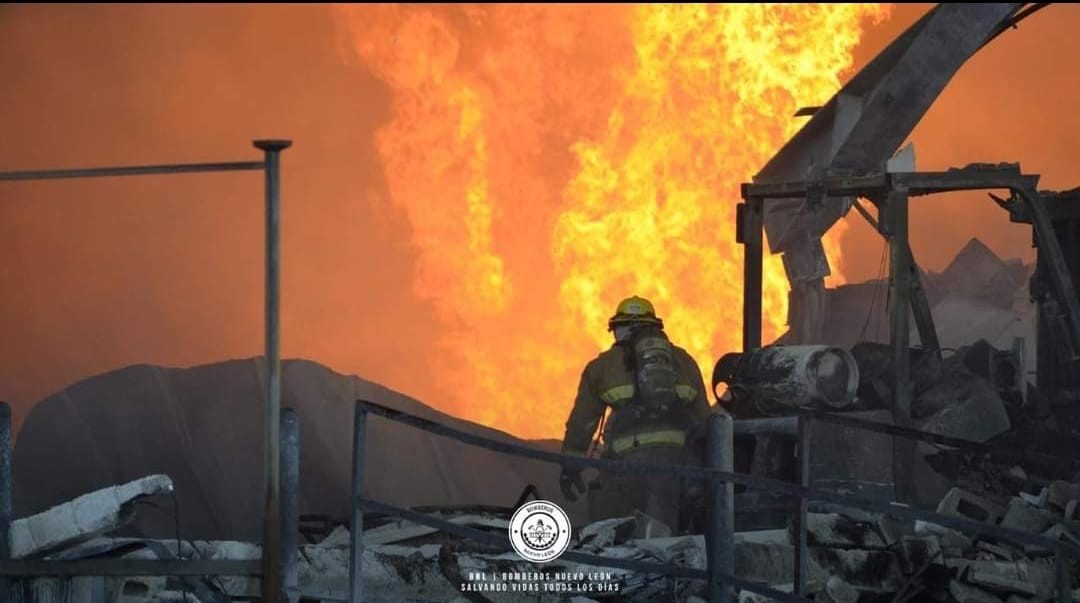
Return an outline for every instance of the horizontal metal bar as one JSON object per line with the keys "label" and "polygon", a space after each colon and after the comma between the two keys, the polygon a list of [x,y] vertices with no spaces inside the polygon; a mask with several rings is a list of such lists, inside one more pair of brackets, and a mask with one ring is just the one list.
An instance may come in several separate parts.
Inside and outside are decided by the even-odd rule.
{"label": "horizontal metal bar", "polygon": [[[452,523],[442,519],[368,499],[360,498],[356,504],[367,511],[399,517],[403,519],[508,551],[513,550],[506,536]],[[562,554],[560,559],[592,566],[623,569],[645,574],[658,574],[700,580],[708,579],[707,573],[700,569],[669,564],[648,563],[634,560],[611,558],[570,551]],[[720,578],[734,586],[778,600],[793,603],[803,603],[809,600],[769,588],[767,585],[741,579],[727,574],[722,574]]]}
{"label": "horizontal metal bar", "polygon": [[22,577],[41,576],[250,576],[261,576],[261,560],[211,560],[205,559],[183,560],[160,560],[109,558],[91,558],[87,559],[57,561],[38,559],[6,560],[0,561],[0,576]]}
{"label": "horizontal metal bar", "polygon": [[923,509],[804,487],[779,480],[701,467],[657,464],[563,455],[508,442],[500,442],[465,432],[425,419],[367,401],[357,400],[359,405],[373,414],[470,445],[539,461],[559,464],[576,469],[599,468],[617,472],[670,475],[699,480],[720,479],[759,489],[836,504],[841,506],[880,512],[892,516],[925,521],[963,531],[992,536],[1014,542],[1052,549],[1061,547],[1071,556],[1080,557],[1080,547],[1067,543],[1062,543],[1039,535],[976,521],[942,515]]}
{"label": "horizontal metal bar", "polygon": [[1016,189],[1029,185],[1032,179],[1037,180],[1037,176],[1022,174],[1016,166],[1003,167],[982,167],[954,169],[942,172],[882,173],[861,176],[841,176],[812,181],[797,181],[774,183],[752,183],[743,185],[743,196],[770,199],[796,199],[805,198],[811,188],[828,196],[864,196],[876,192],[887,192],[895,188],[906,188],[910,195],[923,195],[951,191],[989,189]]}
{"label": "horizontal metal bar", "polygon": [[920,441],[973,451],[997,454],[1007,453],[1032,460],[1080,465],[1080,459],[1018,448],[1004,447],[998,444],[991,445],[985,443],[931,433],[914,429],[901,427],[890,424],[863,420],[813,409],[793,408],[794,412],[822,422]]}
{"label": "horizontal metal bar", "polygon": [[18,181],[127,176],[206,172],[261,170],[265,168],[264,161],[249,161],[245,162],[235,162],[188,164],[172,164],[141,166],[111,167],[31,171],[20,171],[0,172],[0,181]]}
{"label": "horizontal metal bar", "polygon": [[754,197],[769,199],[803,198],[807,196],[808,189],[812,187],[831,196],[859,196],[865,192],[887,190],[890,186],[890,181],[887,174],[875,174],[867,176],[826,178],[820,181],[797,181],[777,183],[755,183],[743,185],[743,198]]}
{"label": "horizontal metal bar", "polygon": [[734,435],[766,435],[773,434],[795,436],[798,434],[798,418],[794,416],[789,417],[763,418],[734,420]]}

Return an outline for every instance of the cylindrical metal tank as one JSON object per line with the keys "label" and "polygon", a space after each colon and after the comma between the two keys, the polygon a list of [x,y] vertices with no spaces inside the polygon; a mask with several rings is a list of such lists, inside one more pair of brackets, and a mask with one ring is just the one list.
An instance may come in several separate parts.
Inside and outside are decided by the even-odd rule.
{"label": "cylindrical metal tank", "polygon": [[714,367],[712,382],[714,393],[718,384],[724,382],[735,396],[750,394],[756,399],[786,406],[806,407],[819,404],[832,409],[844,408],[854,401],[859,380],[858,367],[852,355],[844,349],[821,345],[803,345],[799,346],[769,346],[747,353],[730,353],[721,358]]}

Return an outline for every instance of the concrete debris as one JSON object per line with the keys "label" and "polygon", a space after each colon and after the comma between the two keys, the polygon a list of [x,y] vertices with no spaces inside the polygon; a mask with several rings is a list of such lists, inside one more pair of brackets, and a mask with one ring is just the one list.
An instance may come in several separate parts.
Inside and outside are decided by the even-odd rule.
{"label": "concrete debris", "polygon": [[164,475],[152,475],[118,486],[113,486],[89,493],[38,514],[11,522],[11,550],[13,558],[21,558],[78,543],[109,532],[123,526],[133,518],[132,502],[147,496],[172,492],[173,488],[172,480]]}
{"label": "concrete debris", "polygon": [[[807,522],[808,544],[812,546],[831,547],[852,547],[866,549],[884,549],[886,545],[874,524],[858,522],[839,514],[807,513]],[[792,524],[789,529],[795,530]],[[795,541],[794,534],[791,541]]]}
{"label": "concrete debris", "polygon": [[349,540],[350,534],[349,529],[342,525],[338,525],[321,541],[317,545],[321,547],[345,547],[349,546]]}
{"label": "concrete debris", "polygon": [[736,541],[735,575],[746,580],[770,584],[791,582],[794,570],[794,547],[790,545],[777,543],[745,542]]}
{"label": "concrete debris", "polygon": [[1053,540],[1068,542],[1078,546],[1080,546],[1080,540],[1064,523],[1057,523],[1045,531],[1042,535]]}
{"label": "concrete debris", "polygon": [[1047,502],[1055,511],[1064,512],[1067,507],[1069,502],[1080,499],[1080,483],[1070,483],[1062,481],[1054,481],[1047,487],[1048,493]]}
{"label": "concrete debris", "polygon": [[960,488],[951,488],[939,504],[937,508],[937,513],[975,521],[991,523],[997,523],[1004,511],[999,505]]}
{"label": "concrete debris", "polygon": [[896,543],[900,541],[904,535],[914,535],[914,528],[911,522],[901,520],[897,518],[882,515],[877,517],[876,521],[878,530],[882,537],[887,547],[891,547]]}
{"label": "concrete debris", "polygon": [[[807,514],[808,570],[806,594],[829,603],[929,598],[945,603],[1042,603],[1055,597],[1055,565],[1051,553],[981,536],[972,537],[936,524],[887,518],[868,513],[815,512]],[[365,530],[362,575],[367,596],[375,603],[410,600],[450,603],[479,600],[501,603],[561,601],[593,602],[670,600],[680,602],[699,601],[705,596],[704,583],[579,564],[564,557],[537,567],[514,553],[457,538],[440,531],[407,521],[393,521]],[[123,524],[116,519],[131,514],[130,503],[139,497],[171,490],[172,483],[166,476],[154,476],[87,495],[40,515],[15,522],[27,535],[58,534],[31,543],[58,559],[109,557],[131,559],[211,559],[256,560],[262,556],[259,545],[237,541],[159,540],[90,536]],[[611,558],[703,569],[707,566],[704,536],[634,537],[654,522],[647,515],[597,521],[578,530],[570,549]],[[1031,505],[1022,496],[1010,499],[1007,507],[967,490],[953,487],[939,503],[940,513],[1040,533],[1050,538],[1076,541],[1075,523],[1064,518],[1075,484],[1061,482],[1046,489],[1046,509]],[[107,603],[143,603],[174,600],[195,603],[257,598],[261,592],[258,578],[232,577],[191,582],[186,595],[173,578],[102,578]],[[310,601],[346,601],[349,576],[349,531],[340,525],[318,543],[299,547],[295,596]],[[790,593],[794,573],[794,533],[791,528],[736,533],[734,575]],[[458,525],[504,533],[509,522],[494,511],[444,515],[444,519]],[[39,525],[48,513],[67,522],[65,531]],[[770,599],[741,591],[737,599],[744,603],[764,603]],[[58,587],[53,583],[37,582],[31,589]],[[582,584],[595,590],[581,592]]]}
{"label": "concrete debris", "polygon": [[672,536],[672,531],[670,527],[664,523],[644,513],[639,512],[635,512],[633,525],[634,527],[633,538],[640,539],[665,538]]}
{"label": "concrete debris", "polygon": [[959,603],[1002,603],[1001,599],[986,591],[960,582],[952,579],[949,583],[949,594]]}
{"label": "concrete debris", "polygon": [[1025,531],[1039,533],[1045,530],[1053,521],[1050,515],[1041,509],[1030,505],[1019,498],[1012,498],[1000,524],[1004,527]]}
{"label": "concrete debris", "polygon": [[[967,378],[943,381],[929,392],[920,397],[920,401],[931,395],[942,397],[948,400],[948,405],[928,416],[919,423],[917,428],[927,432],[979,442],[984,442],[1009,430],[1011,426],[1005,404],[996,391],[984,380],[972,376]],[[929,407],[929,402],[924,401]]]}
{"label": "concrete debris", "polygon": [[914,574],[926,565],[933,564],[944,564],[943,551],[937,536],[925,536],[923,537],[905,537],[900,542],[900,561],[905,574]]}
{"label": "concrete debris", "polygon": [[789,530],[785,529],[774,529],[770,530],[757,530],[745,532],[735,532],[735,538],[736,542],[751,542],[767,544],[779,544],[788,545],[792,544],[790,537]]}
{"label": "concrete debris", "polygon": [[1016,559],[1014,555],[1008,548],[1002,546],[998,546],[986,541],[981,541],[976,544],[978,550],[988,554],[994,558],[1008,561]]}
{"label": "concrete debris", "polygon": [[[369,545],[402,543],[439,532],[437,528],[405,521],[397,521],[364,532],[364,544]],[[480,528],[491,528],[504,531],[508,528],[509,522],[505,519],[471,515],[463,515],[447,518],[449,522],[462,526]],[[348,546],[347,531],[344,544]]]}
{"label": "concrete debris", "polygon": [[633,535],[636,527],[636,519],[631,517],[600,520],[586,526],[578,533],[578,540],[582,547],[597,549],[623,543]]}
{"label": "concrete debris", "polygon": [[935,535],[939,537],[940,545],[947,556],[959,556],[960,551],[970,548],[972,545],[972,539],[966,535],[956,530],[920,520],[915,522],[914,533],[921,536],[930,535]]}
{"label": "concrete debris", "polygon": [[969,572],[967,579],[970,583],[996,590],[1001,590],[1013,592],[1029,596],[1035,596],[1038,590],[1032,585],[1020,580],[1006,577],[999,574],[984,572],[974,570]]}
{"label": "concrete debris", "polygon": [[808,550],[809,556],[810,578],[825,583],[830,576],[839,576],[853,586],[871,588],[898,589],[902,583],[902,574],[897,556],[890,551],[813,547]]}
{"label": "concrete debris", "polygon": [[1021,492],[1019,495],[1022,500],[1032,506],[1040,509],[1046,507],[1048,498],[1048,488],[1043,488],[1038,496],[1036,496],[1026,492]]}
{"label": "concrete debris", "polygon": [[832,603],[855,603],[859,600],[860,594],[858,590],[837,576],[830,576],[825,584],[824,595],[821,599]]}

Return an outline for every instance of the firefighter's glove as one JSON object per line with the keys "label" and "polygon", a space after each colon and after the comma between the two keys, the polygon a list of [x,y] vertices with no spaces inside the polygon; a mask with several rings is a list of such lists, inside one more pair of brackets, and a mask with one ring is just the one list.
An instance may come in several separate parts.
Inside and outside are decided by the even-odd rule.
{"label": "firefighter's glove", "polygon": [[586,489],[582,476],[581,469],[564,468],[560,475],[560,488],[565,499],[571,502],[577,501],[578,493],[584,493]]}

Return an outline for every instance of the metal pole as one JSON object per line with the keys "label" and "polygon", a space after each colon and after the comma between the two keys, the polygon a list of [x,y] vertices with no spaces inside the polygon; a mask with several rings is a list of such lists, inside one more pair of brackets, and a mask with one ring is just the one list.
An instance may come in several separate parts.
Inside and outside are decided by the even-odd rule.
{"label": "metal pole", "polygon": [[[799,497],[797,513],[795,520],[796,534],[794,594],[803,597],[807,584],[808,571],[807,548],[808,543],[807,522],[808,500],[804,497]],[[810,487],[810,426],[808,417],[800,415],[798,419],[798,449],[799,475],[800,485],[805,488]]]}
{"label": "metal pole", "polygon": [[299,599],[297,564],[298,548],[300,433],[298,416],[292,408],[284,408],[281,417],[281,470],[282,478],[281,507],[282,553],[281,570],[285,600],[294,603]]}
{"label": "metal pole", "polygon": [[1072,599],[1071,586],[1071,578],[1069,572],[1069,568],[1068,559],[1063,548],[1058,548],[1055,553],[1056,585],[1056,603],[1070,603]]}
{"label": "metal pole", "polygon": [[362,589],[363,521],[363,512],[359,502],[363,495],[366,428],[367,422],[367,412],[358,400],[355,407],[354,414],[352,484],[352,516],[350,530],[350,558],[349,563],[350,603],[363,603]]}
{"label": "metal pole", "polygon": [[264,522],[262,596],[264,603],[277,603],[281,588],[280,561],[280,464],[279,441],[281,384],[280,379],[279,301],[280,269],[280,152],[292,145],[290,140],[259,140],[252,143],[265,153],[266,232],[265,337],[267,375],[264,432],[265,504]]}
{"label": "metal pole", "polygon": [[[707,540],[707,560],[709,579],[707,592],[709,603],[729,603],[732,595],[732,585],[723,580],[722,575],[734,575],[734,531],[733,482],[710,478],[708,483],[711,503]],[[731,416],[722,409],[710,415],[708,422],[707,453],[708,468],[729,472],[733,472],[733,422]]]}
{"label": "metal pole", "polygon": [[[908,231],[908,195],[906,189],[895,189],[887,196],[888,226],[890,237],[890,278],[892,283],[891,324],[891,337],[894,370],[893,381],[893,419],[895,424],[906,428],[910,422],[910,344],[909,321],[911,286],[910,281],[911,276]],[[894,438],[893,478],[898,501],[909,501],[913,493],[914,485],[910,479],[915,450],[915,444],[906,440]]]}
{"label": "metal pole", "polygon": [[[11,526],[13,519],[13,485],[12,462],[12,438],[11,409],[9,404],[5,402],[0,402],[0,560],[9,560],[11,556],[10,540],[11,536]],[[0,577],[0,601],[10,601],[10,579],[6,577]]]}
{"label": "metal pole", "polygon": [[762,311],[763,259],[763,199],[756,197],[746,198],[740,228],[744,250],[743,332],[743,352],[747,352],[761,347]]}

